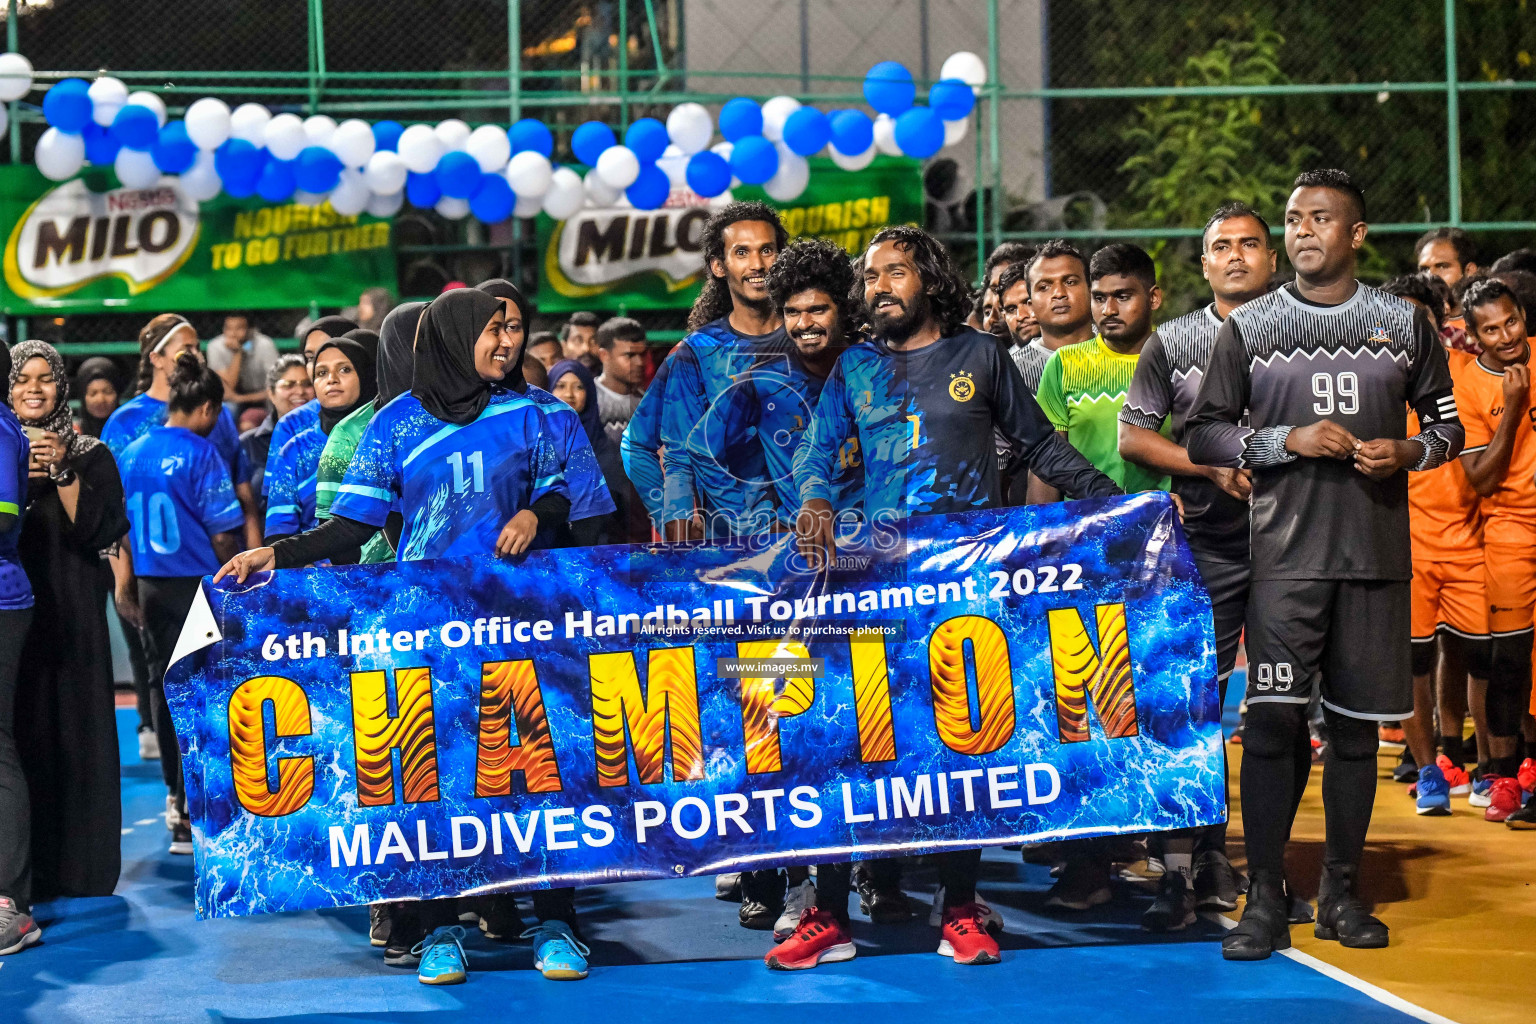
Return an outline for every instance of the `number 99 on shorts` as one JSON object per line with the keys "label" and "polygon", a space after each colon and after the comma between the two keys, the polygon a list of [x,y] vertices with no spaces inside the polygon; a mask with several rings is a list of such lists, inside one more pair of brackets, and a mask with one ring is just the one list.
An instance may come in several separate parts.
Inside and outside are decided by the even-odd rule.
{"label": "number 99 on shorts", "polygon": [[1293,668],[1290,662],[1278,662],[1274,663],[1258,663],[1252,666],[1254,690],[1260,692],[1286,693],[1292,689],[1293,679]]}

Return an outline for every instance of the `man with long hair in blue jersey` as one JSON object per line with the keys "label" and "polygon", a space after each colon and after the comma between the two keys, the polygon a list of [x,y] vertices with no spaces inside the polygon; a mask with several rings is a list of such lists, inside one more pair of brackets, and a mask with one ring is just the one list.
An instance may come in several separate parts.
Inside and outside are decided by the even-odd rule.
{"label": "man with long hair in blue jersey", "polygon": [[162,760],[162,772],[174,802],[170,853],[189,855],[193,852],[179,749],[164,692],[164,677],[182,625],[204,578],[239,550],[238,532],[243,524],[243,514],[233,489],[225,461],[209,439],[222,411],[223,383],[192,351],[179,354],[169,380],[168,413],[165,425],[157,425],[125,448],[118,458],[131,528],[129,541],[138,582],[149,658],[152,711]]}
{"label": "man with long hair in blue jersey", "polygon": [[[319,460],[330,434],[348,415],[365,405],[370,405],[377,392],[376,357],[379,335],[364,328],[322,343],[314,362],[315,383],[320,409],[317,424],[293,436],[276,463],[277,476],[270,485],[265,530],[267,544],[317,526],[316,493]],[[340,559],[348,563],[357,561],[354,556]]]}
{"label": "man with long hair in blue jersey", "polygon": [[[139,333],[141,355],[134,397],[115,410],[103,427],[101,439],[118,459],[129,444],[145,434],[153,427],[167,422],[170,379],[182,353],[190,352],[202,360],[199,340],[193,326],[179,314],[167,313],[153,318]],[[248,546],[259,544],[261,537],[261,526],[254,494],[249,486],[250,472],[234,421],[227,410],[222,410],[207,437],[228,468],[235,494],[244,514],[243,541]]]}
{"label": "man with long hair in blue jersey", "polygon": [[[502,300],[478,290],[461,289],[442,294],[428,307],[419,327],[412,389],[378,412],[367,426],[327,520],[314,530],[233,558],[218,575],[234,574],[242,583],[251,571],[304,565],[355,547],[382,527],[395,503],[404,519],[398,553],[401,561],[491,553],[508,558],[529,550],[538,532],[567,522],[574,506],[612,512],[595,455],[578,444],[562,468],[553,437],[563,429],[552,421],[561,416],[577,417],[568,406],[547,410],[531,396],[519,373],[527,321],[520,315],[509,322]],[[452,901],[418,901],[392,919],[385,963],[416,966],[423,984],[449,984],[465,981],[466,965]],[[532,932],[537,967],[549,978],[585,977],[588,951],[574,933],[574,905],[551,889],[547,905],[535,904],[542,921]],[[578,420],[573,430],[584,439]]]}
{"label": "man with long hair in blue jersey", "polygon": [[[280,418],[273,427],[263,479],[264,494],[268,493],[283,449],[294,436],[317,425],[321,406],[317,397],[312,399]],[[316,356],[325,342],[359,329],[359,325],[349,319],[339,316],[327,316],[316,320],[304,333],[302,350],[311,379],[314,373]]]}
{"label": "man with long hair in blue jersey", "polygon": [[[831,373],[795,459],[795,473],[803,505],[797,525],[803,551],[812,564],[826,564],[835,554],[833,491],[838,452],[848,437],[857,436],[865,465],[864,514],[871,522],[894,523],[913,515],[951,513],[1003,505],[994,431],[1010,443],[1017,463],[1073,497],[1113,496],[1123,492],[1056,434],[995,337],[964,327],[969,293],[940,242],[915,227],[891,227],[877,233],[857,265],[872,334],[868,344],[848,347]],[[939,952],[963,964],[997,963],[1001,953],[987,926],[1000,926],[994,911],[975,897],[980,850],[945,852],[937,856],[942,894],[934,906],[941,930]]]}

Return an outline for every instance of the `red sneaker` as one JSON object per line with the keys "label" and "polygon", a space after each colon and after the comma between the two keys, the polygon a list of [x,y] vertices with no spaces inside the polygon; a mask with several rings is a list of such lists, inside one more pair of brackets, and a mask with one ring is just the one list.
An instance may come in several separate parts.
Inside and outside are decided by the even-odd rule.
{"label": "red sneaker", "polygon": [[1490,803],[1485,811],[1485,820],[1492,822],[1503,822],[1512,814],[1521,808],[1523,794],[1519,782],[1514,778],[1500,777],[1495,779],[1489,792]]}
{"label": "red sneaker", "polygon": [[940,955],[952,957],[956,963],[968,965],[998,964],[1001,959],[999,947],[984,926],[983,911],[975,902],[944,909],[941,930],[941,941],[936,952]]}
{"label": "red sneaker", "polygon": [[[1461,767],[1455,764],[1444,754],[1440,754],[1436,759],[1436,764],[1441,770],[1449,786],[1450,795],[1465,795],[1471,791],[1471,779],[1467,772]],[[1533,770],[1533,777],[1536,777],[1536,770]]]}
{"label": "red sneaker", "polygon": [[1517,780],[1522,790],[1528,793],[1536,792],[1536,759],[1526,758],[1522,763],[1517,772]]}
{"label": "red sneaker", "polygon": [[799,970],[813,968],[822,962],[838,962],[854,959],[856,948],[844,925],[830,912],[811,907],[804,911],[794,933],[765,956],[765,963],[768,968],[776,970]]}

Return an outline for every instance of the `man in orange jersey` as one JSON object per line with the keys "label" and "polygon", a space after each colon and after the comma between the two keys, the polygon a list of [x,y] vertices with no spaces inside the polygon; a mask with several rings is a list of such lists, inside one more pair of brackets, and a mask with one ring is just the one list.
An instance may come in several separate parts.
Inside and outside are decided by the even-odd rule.
{"label": "man in orange jersey", "polygon": [[[1407,743],[1404,764],[1419,780],[1416,788],[1417,814],[1449,815],[1451,796],[1469,794],[1473,788],[1464,767],[1461,729],[1466,709],[1457,677],[1443,677],[1438,704],[1444,753],[1437,758],[1434,725],[1436,706],[1434,679],[1438,636],[1443,646],[1468,665],[1476,687],[1486,687],[1489,642],[1480,502],[1458,460],[1409,477],[1409,519],[1413,553],[1412,606],[1412,667],[1415,711],[1412,719],[1404,722]],[[1394,278],[1382,290],[1424,306],[1436,326],[1442,324],[1445,306],[1423,272]],[[1446,352],[1453,377],[1473,357],[1453,349]],[[1417,416],[1411,413],[1408,430],[1417,432]]]}
{"label": "man in orange jersey", "polygon": [[1492,780],[1485,819],[1502,822],[1519,813],[1515,827],[1536,827],[1536,805],[1529,814],[1521,810],[1527,790],[1519,776],[1536,785],[1536,772],[1528,761],[1523,773],[1517,751],[1531,690],[1533,614],[1536,608],[1536,425],[1530,400],[1529,348],[1524,309],[1513,291],[1501,281],[1492,279],[1475,283],[1464,296],[1463,307],[1483,353],[1454,376],[1456,403],[1463,413],[1468,442],[1460,460],[1472,487],[1484,498],[1484,536],[1487,596],[1492,643],[1487,703]]}

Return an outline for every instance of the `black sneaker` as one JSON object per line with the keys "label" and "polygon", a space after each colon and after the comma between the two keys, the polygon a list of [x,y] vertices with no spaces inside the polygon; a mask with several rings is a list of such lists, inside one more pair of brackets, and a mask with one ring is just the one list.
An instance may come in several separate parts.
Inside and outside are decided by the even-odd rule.
{"label": "black sneaker", "polygon": [[193,841],[190,826],[184,818],[173,824],[169,853],[176,855],[185,855],[189,856],[193,854]]}
{"label": "black sneaker", "polygon": [[370,946],[377,948],[387,948],[390,932],[390,923],[387,903],[374,903],[369,905],[369,930]]}
{"label": "black sneaker", "polygon": [[1085,911],[1109,902],[1112,898],[1109,873],[1098,859],[1074,859],[1067,862],[1058,880],[1052,887],[1045,902],[1046,909]]}
{"label": "black sneaker", "polygon": [[1141,925],[1143,930],[1156,933],[1180,931],[1196,921],[1195,895],[1182,874],[1176,871],[1168,871],[1161,877],[1158,894],[1142,916]]}
{"label": "black sneaker", "polygon": [[1409,784],[1417,781],[1419,768],[1409,748],[1405,746],[1397,764],[1393,770],[1393,780],[1398,783]]}
{"label": "black sneaker", "polygon": [[405,944],[403,940],[398,941],[392,938],[384,953],[384,962],[386,966],[409,969],[416,969],[420,963],[420,953],[416,951],[418,943]]}
{"label": "black sneaker", "polygon": [[1288,880],[1282,880],[1282,888],[1288,924],[1300,924],[1311,923],[1315,920],[1311,903],[1297,895],[1290,888]]}
{"label": "black sneaker", "polygon": [[1536,798],[1532,798],[1521,809],[1512,813],[1505,819],[1505,823],[1508,828],[1519,830],[1536,830]]}
{"label": "black sneaker", "polygon": [[39,942],[42,937],[42,931],[30,914],[22,911],[10,897],[0,896],[0,955],[14,954]]}
{"label": "black sneaker", "polygon": [[1361,949],[1384,948],[1389,944],[1389,930],[1385,924],[1370,914],[1355,892],[1357,869],[1352,865],[1326,866],[1320,886],[1317,915],[1314,931],[1316,938],[1338,942],[1344,947]]}
{"label": "black sneaker", "polygon": [[484,898],[477,914],[477,923],[480,930],[488,939],[495,941],[514,941],[520,937],[526,926],[519,910],[515,896],[506,894]]}
{"label": "black sneaker", "polygon": [[741,873],[741,903],[738,913],[739,922],[745,929],[771,931],[783,909],[784,902],[786,877],[779,871],[772,869]]}
{"label": "black sneaker", "polygon": [[727,902],[739,903],[742,897],[741,880],[741,874],[732,872],[715,876],[715,899]]}
{"label": "black sneaker", "polygon": [[901,923],[910,920],[913,915],[909,900],[904,892],[898,888],[880,888],[866,877],[860,879],[857,886],[860,903],[860,911],[874,923],[881,924]]}
{"label": "black sneaker", "polygon": [[1193,889],[1197,908],[1230,911],[1236,908],[1239,893],[1236,873],[1226,855],[1220,850],[1211,849],[1201,853],[1195,861]]}
{"label": "black sneaker", "polygon": [[1250,876],[1250,886],[1241,921],[1222,938],[1222,955],[1225,960],[1250,962],[1268,959],[1273,952],[1290,948],[1291,940],[1288,928],[1283,887],[1279,879],[1260,873]]}

